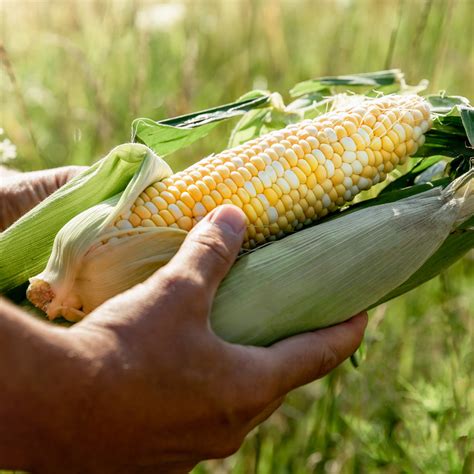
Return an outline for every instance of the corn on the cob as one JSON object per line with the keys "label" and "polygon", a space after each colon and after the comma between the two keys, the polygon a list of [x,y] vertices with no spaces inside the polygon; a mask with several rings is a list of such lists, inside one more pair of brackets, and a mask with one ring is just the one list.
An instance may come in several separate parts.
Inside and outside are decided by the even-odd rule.
{"label": "corn on the cob", "polygon": [[312,120],[307,120],[267,134],[244,144],[204,159],[185,170],[153,184],[143,191],[129,210],[122,214],[114,223],[115,228],[121,230],[154,226],[179,228],[188,231],[204,216],[220,204],[235,204],[245,212],[248,222],[243,247],[249,248],[299,229],[350,201],[358,193],[385,179],[386,175],[410,156],[424,143],[424,134],[431,126],[429,106],[420,96],[393,96],[365,100],[354,106],[337,109]]}
{"label": "corn on the cob", "polygon": [[109,298],[143,280],[172,257],[191,228],[216,206],[227,203],[239,206],[246,214],[248,223],[243,247],[250,248],[299,229],[349,201],[360,191],[380,182],[397,164],[402,163],[424,142],[424,134],[431,125],[429,105],[419,96],[390,96],[376,99],[364,99],[354,105],[347,104],[317,118],[292,125],[216,155],[206,158],[182,172],[174,174],[163,160],[156,156],[148,160],[147,172],[138,173],[122,193],[78,215],[62,228],[56,237],[52,254],[44,271],[32,279],[27,294],[28,298],[52,318],[62,315],[71,320],[78,320]]}

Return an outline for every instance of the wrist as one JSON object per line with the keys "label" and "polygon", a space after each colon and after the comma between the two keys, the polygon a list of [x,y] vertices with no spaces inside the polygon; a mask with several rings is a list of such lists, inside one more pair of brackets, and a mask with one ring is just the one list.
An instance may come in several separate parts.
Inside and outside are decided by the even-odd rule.
{"label": "wrist", "polygon": [[17,214],[14,204],[16,196],[14,190],[9,186],[2,185],[0,188],[0,232],[4,231],[8,227],[15,221]]}
{"label": "wrist", "polygon": [[[55,390],[47,390],[54,395],[54,400],[51,400],[50,409],[55,411],[54,420],[48,420],[43,426],[45,441],[43,447],[52,445],[54,452],[37,458],[36,465],[44,472],[103,472],[108,466],[102,464],[102,438],[107,429],[107,406],[114,403],[109,377],[114,358],[111,343],[100,334],[90,333],[84,335],[71,329],[66,329],[61,334],[62,355],[59,360],[53,360],[55,378],[59,382]],[[109,453],[113,460],[113,446]]]}
{"label": "wrist", "polygon": [[68,457],[74,454],[74,447],[79,442],[77,433],[88,410],[88,401],[91,385],[88,358],[84,356],[82,348],[73,343],[66,329],[51,326],[28,317],[17,308],[0,301],[0,315],[2,322],[0,329],[0,347],[2,347],[0,361],[0,378],[2,382],[2,390],[0,396],[0,468],[20,469],[51,472],[60,471],[59,466],[63,463],[68,463]]}

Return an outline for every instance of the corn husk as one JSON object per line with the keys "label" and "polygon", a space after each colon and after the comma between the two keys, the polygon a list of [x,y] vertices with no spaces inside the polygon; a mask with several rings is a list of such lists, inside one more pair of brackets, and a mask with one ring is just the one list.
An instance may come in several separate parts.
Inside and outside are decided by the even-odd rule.
{"label": "corn husk", "polygon": [[[127,230],[108,229],[112,223],[124,209],[128,209],[144,188],[155,181],[163,179],[172,173],[167,163],[142,145],[132,145],[146,150],[141,165],[122,192],[82,212],[69,221],[56,235],[50,258],[43,272],[30,279],[31,284],[27,294],[28,298],[36,301],[35,304],[44,310],[51,319],[62,315],[71,321],[78,321],[88,312],[104,301],[103,297],[99,302],[96,294],[106,294],[102,291],[108,281],[114,288],[114,294],[129,287],[125,283],[119,284],[118,278],[114,278],[113,257],[117,256],[121,261],[121,271],[119,275],[123,278],[130,270],[130,264],[144,264],[139,255],[140,246],[136,246],[135,252],[129,251],[133,236],[142,235],[141,239],[145,242],[148,235],[143,227],[134,233]],[[155,229],[163,238],[157,239],[159,257],[157,261],[167,262],[176,251],[176,237],[181,244],[185,232],[175,229]],[[103,246],[107,260],[104,264],[105,272],[101,271],[98,265],[104,253]],[[120,255],[109,250],[114,247],[114,240],[120,244]],[[98,260],[89,265],[87,255],[98,255]],[[112,273],[107,281],[105,273]],[[101,244],[105,240],[110,243],[106,246]],[[89,288],[84,292],[88,297],[84,297],[83,287]],[[92,291],[95,295],[89,295],[88,291]],[[173,253],[168,250],[171,245]]]}
{"label": "corn husk", "polygon": [[146,146],[139,144],[123,144],[115,148],[105,157],[77,176],[26,214],[0,235],[0,291],[5,292],[24,282],[29,278],[43,270],[51,254],[54,240],[58,231],[77,215],[102,202],[118,196],[126,189],[129,196],[132,191],[155,180],[163,179],[173,173],[171,168]]}
{"label": "corn husk", "polygon": [[436,252],[456,226],[474,212],[474,185],[471,171],[444,190],[438,188],[392,203],[367,208],[307,229],[252,253],[237,262],[218,290],[211,316],[212,329],[221,337],[231,342],[258,345],[267,345],[277,340],[302,332],[336,324],[373,305],[405,282]]}

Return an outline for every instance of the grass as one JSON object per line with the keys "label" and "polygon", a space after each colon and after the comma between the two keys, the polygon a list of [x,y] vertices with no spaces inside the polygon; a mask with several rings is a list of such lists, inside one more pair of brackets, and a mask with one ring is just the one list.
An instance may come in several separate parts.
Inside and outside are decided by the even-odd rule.
{"label": "grass", "polygon": [[[401,67],[411,84],[430,78],[429,91],[443,90],[473,98],[474,66],[471,1],[465,0],[383,0],[295,0],[291,1],[239,0],[173,2],[167,11],[138,13],[156,4],[144,1],[52,1],[1,0],[0,90],[2,103],[0,126],[17,148],[17,157],[11,164],[23,170],[71,164],[89,164],[111,148],[129,139],[131,119],[141,116],[159,119],[228,102],[255,87],[285,92],[296,82],[317,76],[378,70],[387,67]],[[372,311],[359,369],[347,363],[327,378],[291,393],[283,407],[249,437],[239,453],[223,461],[202,462],[195,473],[456,473],[474,473],[474,380],[473,259],[466,256],[443,275],[420,288]],[[205,140],[169,159],[177,171],[197,158],[225,147],[229,126],[223,125]],[[144,23],[155,17],[155,25]]]}

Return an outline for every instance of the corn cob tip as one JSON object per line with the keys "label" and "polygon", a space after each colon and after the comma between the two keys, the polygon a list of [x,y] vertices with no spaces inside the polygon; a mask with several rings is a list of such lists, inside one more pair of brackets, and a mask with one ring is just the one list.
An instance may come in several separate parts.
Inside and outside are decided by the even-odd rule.
{"label": "corn cob tip", "polygon": [[47,282],[39,278],[36,278],[31,280],[25,295],[33,305],[43,311],[47,316],[49,320],[53,320],[58,317],[61,316],[72,322],[77,322],[81,320],[85,314],[82,310],[82,304],[79,298],[72,292],[68,294],[64,301],[59,302],[56,293],[51,285]]}
{"label": "corn cob tip", "polygon": [[46,313],[49,305],[53,300],[55,296],[54,292],[51,287],[49,283],[43,280],[39,279],[33,279],[28,287],[26,294],[27,298],[37,307]]}

